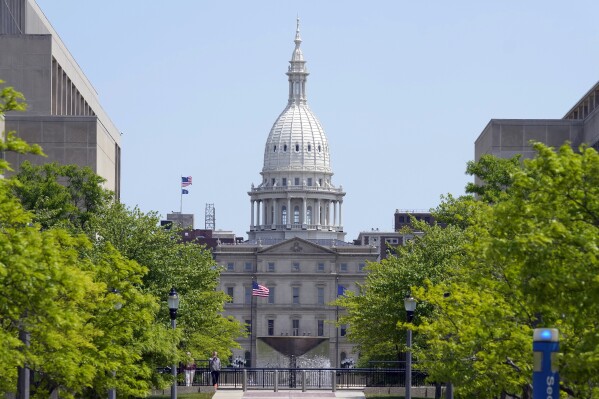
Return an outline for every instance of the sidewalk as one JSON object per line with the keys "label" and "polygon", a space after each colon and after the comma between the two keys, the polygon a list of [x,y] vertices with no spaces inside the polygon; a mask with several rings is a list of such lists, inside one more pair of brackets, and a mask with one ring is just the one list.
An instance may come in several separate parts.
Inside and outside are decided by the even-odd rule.
{"label": "sidewalk", "polygon": [[215,392],[215,393],[212,399],[313,399],[328,398],[333,399],[337,398],[350,399],[365,399],[364,393],[359,390],[351,390],[331,392],[332,391],[309,391],[305,392],[294,390],[281,390],[277,392],[269,391],[253,391],[231,390],[223,389]]}

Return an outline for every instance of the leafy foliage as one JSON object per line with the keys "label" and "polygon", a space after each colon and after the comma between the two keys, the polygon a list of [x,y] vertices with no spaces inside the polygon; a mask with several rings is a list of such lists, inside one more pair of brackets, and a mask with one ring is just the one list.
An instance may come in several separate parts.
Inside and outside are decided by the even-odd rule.
{"label": "leafy foliage", "polygon": [[26,161],[21,164],[19,172],[16,176],[15,193],[19,198],[24,207],[34,212],[34,222],[39,223],[43,228],[58,227],[63,227],[81,231],[93,214],[99,211],[112,197],[112,193],[102,187],[104,179],[97,175],[88,167],[80,167],[76,165],[61,165],[57,163],[50,163],[36,166]]}

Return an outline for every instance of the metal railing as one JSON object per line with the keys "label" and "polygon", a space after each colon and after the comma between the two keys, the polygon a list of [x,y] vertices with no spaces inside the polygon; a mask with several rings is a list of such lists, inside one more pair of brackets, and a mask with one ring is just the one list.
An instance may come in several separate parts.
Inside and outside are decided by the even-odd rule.
{"label": "metal railing", "polygon": [[[405,369],[371,368],[332,368],[322,369],[282,368],[278,369],[270,368],[227,368],[221,370],[219,381],[220,388],[268,390],[289,389],[308,390],[362,389],[366,387],[405,387]],[[210,371],[206,368],[197,368],[192,385],[212,386]],[[425,386],[426,374],[417,370],[412,370],[412,387]]]}

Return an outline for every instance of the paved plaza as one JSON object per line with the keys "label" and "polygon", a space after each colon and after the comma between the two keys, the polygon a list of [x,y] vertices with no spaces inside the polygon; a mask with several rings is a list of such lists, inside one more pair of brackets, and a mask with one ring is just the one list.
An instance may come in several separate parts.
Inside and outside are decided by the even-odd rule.
{"label": "paved plaza", "polygon": [[296,390],[292,391],[288,390],[282,390],[277,392],[269,391],[254,391],[230,390],[225,389],[221,390],[218,390],[213,397],[213,399],[307,399],[330,398],[364,399],[366,398],[362,390],[349,390],[332,392],[314,391],[301,392]]}

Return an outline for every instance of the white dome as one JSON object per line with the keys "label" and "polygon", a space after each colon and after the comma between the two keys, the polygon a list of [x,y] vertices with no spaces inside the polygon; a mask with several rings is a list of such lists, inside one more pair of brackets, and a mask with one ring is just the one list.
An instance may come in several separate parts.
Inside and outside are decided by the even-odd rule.
{"label": "white dome", "polygon": [[288,105],[274,123],[266,142],[264,158],[263,172],[286,171],[296,171],[300,170],[311,171],[317,171],[325,173],[331,173],[328,143],[324,130],[316,117],[305,103],[293,103]]}

